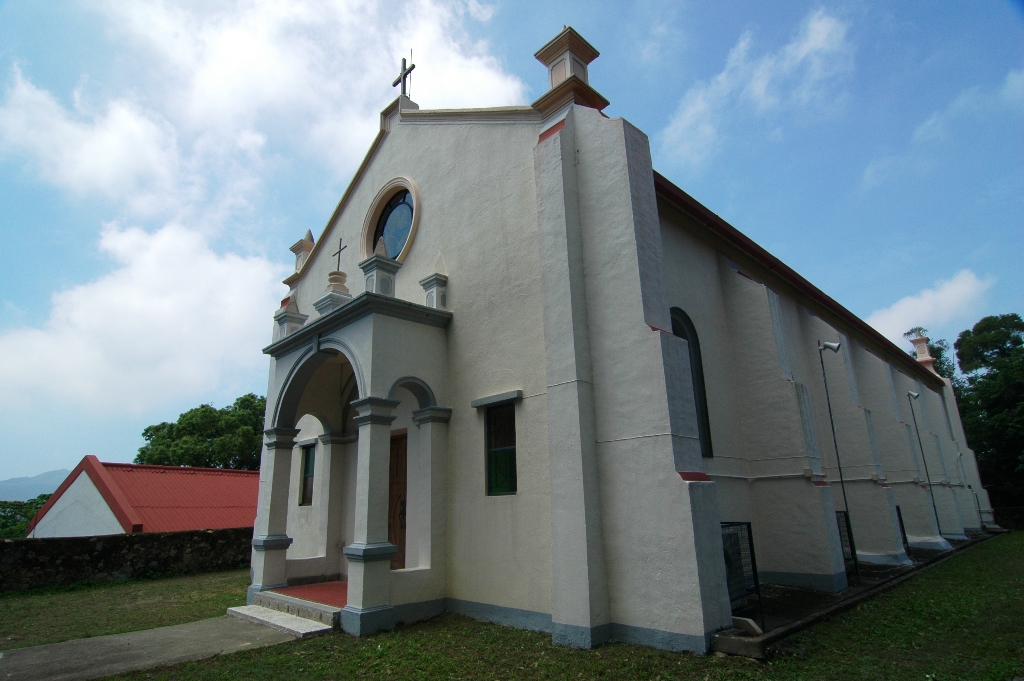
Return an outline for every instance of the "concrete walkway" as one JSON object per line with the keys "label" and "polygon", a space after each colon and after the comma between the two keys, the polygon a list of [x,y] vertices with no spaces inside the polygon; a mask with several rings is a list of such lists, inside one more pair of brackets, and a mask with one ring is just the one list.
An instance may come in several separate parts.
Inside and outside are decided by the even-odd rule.
{"label": "concrete walkway", "polygon": [[89,679],[194,660],[292,641],[296,638],[289,633],[233,617],[223,616],[190,623],[135,632],[75,640],[0,652],[0,681],[38,679],[66,681]]}

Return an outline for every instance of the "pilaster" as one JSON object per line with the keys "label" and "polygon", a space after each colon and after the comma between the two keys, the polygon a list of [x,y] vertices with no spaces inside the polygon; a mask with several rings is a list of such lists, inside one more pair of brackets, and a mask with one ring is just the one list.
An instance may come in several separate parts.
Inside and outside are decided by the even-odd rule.
{"label": "pilaster", "polygon": [[447,574],[447,556],[446,552],[447,522],[447,459],[448,425],[452,411],[450,408],[431,406],[413,412],[412,417],[418,428],[421,451],[426,452],[425,463],[421,465],[420,474],[429,479],[429,496],[423,500],[425,515],[429,524],[422,528],[417,567],[430,569],[430,594],[425,594],[425,598],[444,598],[446,594]]}
{"label": "pilaster", "polygon": [[583,240],[579,219],[574,112],[570,109],[562,129],[537,145],[534,155],[544,299],[544,320],[548,410],[551,483],[552,553],[552,602],[553,640],[559,644],[587,647],[601,643],[609,635],[609,597],[605,565],[596,450],[594,398],[584,274]]}

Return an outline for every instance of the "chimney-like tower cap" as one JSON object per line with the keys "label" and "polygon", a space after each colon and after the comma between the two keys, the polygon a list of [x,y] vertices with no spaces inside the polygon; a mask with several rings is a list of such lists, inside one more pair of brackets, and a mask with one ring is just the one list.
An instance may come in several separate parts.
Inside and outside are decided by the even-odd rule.
{"label": "chimney-like tower cap", "polygon": [[532,106],[546,116],[558,110],[570,102],[599,110],[608,106],[608,101],[589,86],[588,66],[600,53],[571,27],[563,27],[562,31],[535,53],[535,57],[549,69],[549,91]]}
{"label": "chimney-like tower cap", "polygon": [[555,60],[567,51],[571,51],[587,65],[601,54],[591,45],[572,27],[564,27],[561,32],[536,52],[534,56],[546,66],[550,66]]}
{"label": "chimney-like tower cap", "polygon": [[599,56],[599,52],[571,27],[564,27],[560,33],[535,53],[535,57],[549,69],[549,87],[553,89],[569,77],[574,75],[584,82],[588,83],[587,65]]}

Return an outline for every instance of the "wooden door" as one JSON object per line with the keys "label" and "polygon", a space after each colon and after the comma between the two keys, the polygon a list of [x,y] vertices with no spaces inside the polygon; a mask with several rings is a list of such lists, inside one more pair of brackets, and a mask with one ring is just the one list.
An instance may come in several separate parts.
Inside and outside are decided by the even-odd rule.
{"label": "wooden door", "polygon": [[403,433],[396,433],[391,436],[390,461],[389,511],[388,534],[389,542],[397,546],[398,551],[391,561],[391,569],[403,569],[405,565],[406,541],[407,460],[407,435]]}

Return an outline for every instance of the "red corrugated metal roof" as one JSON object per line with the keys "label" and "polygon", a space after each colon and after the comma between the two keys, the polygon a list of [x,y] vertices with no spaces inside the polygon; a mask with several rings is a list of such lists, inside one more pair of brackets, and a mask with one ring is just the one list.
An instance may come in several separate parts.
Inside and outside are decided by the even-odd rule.
{"label": "red corrugated metal roof", "polygon": [[86,472],[127,533],[140,532],[161,532],[248,527],[254,526],[258,493],[259,471],[103,463],[91,455],[85,457],[34,518],[30,527],[34,527],[80,473]]}

